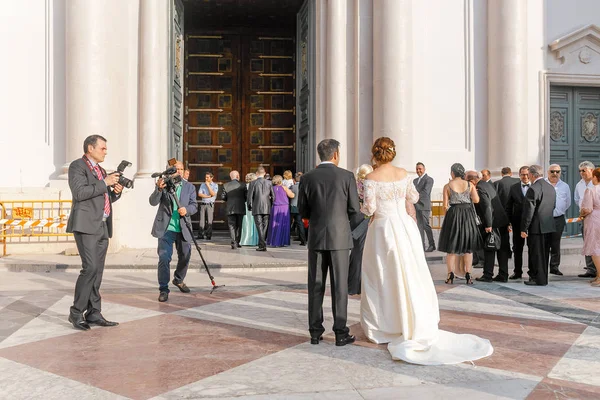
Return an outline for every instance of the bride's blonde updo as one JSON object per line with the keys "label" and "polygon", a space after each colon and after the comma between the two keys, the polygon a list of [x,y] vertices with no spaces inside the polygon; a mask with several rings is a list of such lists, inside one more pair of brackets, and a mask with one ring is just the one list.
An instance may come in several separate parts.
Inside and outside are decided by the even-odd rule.
{"label": "bride's blonde updo", "polygon": [[395,158],[396,154],[395,143],[391,138],[387,137],[379,137],[374,143],[372,147],[372,161],[379,165],[389,163]]}

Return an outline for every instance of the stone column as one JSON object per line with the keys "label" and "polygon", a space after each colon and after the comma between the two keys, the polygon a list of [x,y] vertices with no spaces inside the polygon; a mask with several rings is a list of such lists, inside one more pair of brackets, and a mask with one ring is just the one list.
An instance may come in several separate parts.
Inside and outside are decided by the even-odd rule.
{"label": "stone column", "polygon": [[139,108],[138,141],[138,157],[139,167],[135,178],[148,178],[154,172],[162,170],[166,162],[164,156],[167,145],[162,139],[164,138],[163,132],[167,129],[168,119],[168,105],[169,95],[166,83],[168,79],[169,45],[169,23],[168,19],[169,5],[167,1],[152,2],[148,1],[140,1],[140,8],[139,77]]}
{"label": "stone column", "polygon": [[396,145],[397,156],[393,164],[404,166],[410,170],[414,168],[412,117],[412,32],[412,13],[411,0],[378,0],[373,2],[373,139],[383,136],[387,136],[393,139]]}
{"label": "stone column", "polygon": [[493,171],[498,171],[505,166],[509,166],[514,169],[527,162],[528,113],[527,104],[527,2],[520,0],[488,0],[488,112],[489,116],[488,129],[488,163],[486,167]]}
{"label": "stone column", "polygon": [[342,159],[340,163],[340,167],[346,167],[348,160],[349,153],[347,137],[348,133],[347,126],[347,53],[346,44],[347,0],[327,0],[327,19],[326,40],[327,50],[326,71],[327,75],[326,88],[326,131],[323,137],[337,139],[341,144]]}

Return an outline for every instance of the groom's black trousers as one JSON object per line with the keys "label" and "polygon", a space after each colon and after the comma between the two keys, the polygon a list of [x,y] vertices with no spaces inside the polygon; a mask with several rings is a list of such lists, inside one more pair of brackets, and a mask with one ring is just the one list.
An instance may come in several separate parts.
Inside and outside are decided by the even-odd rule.
{"label": "groom's black trousers", "polygon": [[323,310],[322,306],[325,292],[325,287],[328,271],[330,271],[331,294],[332,300],[332,308],[334,320],[333,330],[336,334],[336,338],[343,338],[348,334],[347,321],[348,290],[347,286],[348,280],[349,254],[349,250],[322,250],[321,251],[309,250],[308,255],[308,304],[309,330],[312,338],[317,338],[321,336],[325,330],[323,326]]}

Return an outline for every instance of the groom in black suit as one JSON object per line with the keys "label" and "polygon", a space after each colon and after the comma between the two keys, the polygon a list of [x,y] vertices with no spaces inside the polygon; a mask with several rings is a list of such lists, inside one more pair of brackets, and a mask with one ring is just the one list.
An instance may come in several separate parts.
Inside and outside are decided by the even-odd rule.
{"label": "groom in black suit", "polygon": [[336,336],[336,347],[355,342],[355,337],[348,333],[347,321],[349,252],[353,245],[351,230],[359,224],[362,218],[359,209],[359,201],[355,178],[351,172],[337,167],[340,157],[339,142],[333,139],[325,139],[319,143],[317,149],[321,163],[317,168],[303,175],[299,188],[299,210],[303,218],[309,219],[308,251],[308,295],[309,331],[311,335],[311,344],[318,344],[324,334],[322,305],[325,292],[325,286],[328,270],[330,274],[332,305],[334,321],[333,330]]}
{"label": "groom in black suit", "polygon": [[531,186],[526,193],[522,216],[521,233],[521,238],[527,238],[529,251],[529,272],[530,280],[523,282],[527,285],[537,285],[544,286],[548,284],[549,246],[551,239],[551,233],[555,232],[556,227],[553,216],[556,200],[556,192],[553,186],[543,179],[543,171],[540,165],[533,165],[529,167],[529,178],[532,183]]}

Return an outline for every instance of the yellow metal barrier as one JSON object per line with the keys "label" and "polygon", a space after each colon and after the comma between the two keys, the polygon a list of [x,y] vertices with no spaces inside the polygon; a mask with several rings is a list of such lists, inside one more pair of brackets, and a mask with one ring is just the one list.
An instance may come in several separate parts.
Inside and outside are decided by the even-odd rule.
{"label": "yellow metal barrier", "polygon": [[[16,201],[0,201],[0,243],[2,243],[2,256],[6,255],[7,242],[22,243],[48,243],[50,238],[57,238],[55,242],[59,242],[61,237],[68,241],[72,234],[66,232],[66,226],[71,207],[72,200],[20,200]],[[48,241],[30,240],[33,238],[48,238]]]}
{"label": "yellow metal barrier", "polygon": [[446,211],[443,206],[443,201],[431,201],[432,212],[430,225],[432,229],[441,229],[442,224]]}

